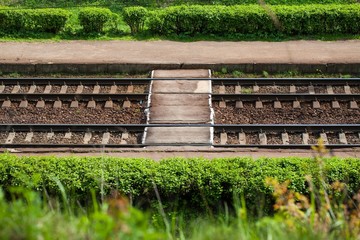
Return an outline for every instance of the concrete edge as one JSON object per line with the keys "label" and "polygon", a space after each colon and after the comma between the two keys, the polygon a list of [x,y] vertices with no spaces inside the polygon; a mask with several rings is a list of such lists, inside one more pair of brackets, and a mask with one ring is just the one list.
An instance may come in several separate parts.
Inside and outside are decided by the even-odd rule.
{"label": "concrete edge", "polygon": [[[152,92],[153,84],[153,80],[151,80],[149,88],[148,98],[147,101],[147,105],[145,110],[146,118],[146,124],[149,124],[150,120],[150,112],[151,102]],[[145,127],[144,132],[142,138],[142,144],[145,144],[147,136],[148,128],[149,127]],[[154,70],[152,70],[151,73],[151,78],[153,78],[154,74]]]}
{"label": "concrete edge", "polygon": [[211,63],[207,64],[187,63],[173,63],[165,64],[151,63],[147,64],[143,63],[63,63],[53,63],[49,64],[43,63],[0,63],[0,73],[7,73],[39,74],[60,73],[67,73],[74,74],[80,73],[84,74],[107,73],[144,73],[149,72],[155,69],[171,70],[172,69],[210,69],[214,71],[219,71],[225,67],[230,72],[235,70],[247,73],[260,73],[266,71],[272,73],[291,71],[295,71],[303,73],[337,73],[360,74],[360,62],[358,63],[320,63],[316,64],[312,63],[241,63]]}

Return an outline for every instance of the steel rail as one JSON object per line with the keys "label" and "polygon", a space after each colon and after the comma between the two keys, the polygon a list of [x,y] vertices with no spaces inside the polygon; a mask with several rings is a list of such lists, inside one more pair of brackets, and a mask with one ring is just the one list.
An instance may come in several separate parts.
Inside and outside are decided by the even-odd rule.
{"label": "steel rail", "polygon": [[331,131],[351,131],[360,132],[360,123],[358,124],[0,124],[0,132],[8,131],[12,130],[17,131],[47,131],[51,129],[55,132],[57,131],[62,132],[70,130],[76,132],[81,132],[89,130],[96,131],[120,131],[125,130],[138,132],[143,130],[147,127],[180,127],[184,128],[191,127],[213,127],[215,132],[232,131],[232,132],[250,131],[258,131],[262,130],[267,131],[283,131],[285,130],[289,132],[293,131],[302,132],[308,131],[309,132],[320,132],[324,130]]}
{"label": "steel rail", "polygon": [[[0,144],[0,148],[54,148],[101,148],[105,149],[110,148],[133,148],[156,147],[160,147],[162,146],[167,147],[188,146],[203,147],[228,148],[255,148],[278,149],[285,149],[283,148],[291,149],[298,148],[305,149],[309,149],[317,144],[290,144],[286,145],[280,144],[272,144],[264,145],[248,144],[244,145],[238,144],[216,144],[206,143],[202,144],[198,143],[186,144],[128,144],[50,144],[32,143],[27,144]],[[330,149],[341,148],[359,148],[360,144],[329,144],[325,146]]]}
{"label": "steel rail", "polygon": [[214,132],[256,132],[264,131],[262,132],[311,132],[316,133],[325,131],[340,132],[360,132],[360,124],[213,124]]}
{"label": "steel rail", "polygon": [[241,78],[218,78],[216,79],[211,79],[213,85],[239,85],[243,86],[264,85],[283,85],[288,86],[292,85],[299,86],[306,86],[310,85],[319,86],[319,85],[324,86],[328,85],[337,86],[349,85],[353,86],[356,85],[360,86],[360,78]]}
{"label": "steel rail", "polygon": [[110,99],[113,100],[147,100],[149,94],[145,93],[125,93],[119,94],[101,93],[95,94],[97,93],[78,94],[80,93],[67,93],[63,94],[57,93],[48,93],[50,94],[42,93],[0,93],[0,100],[4,101],[5,100],[15,100],[19,101],[24,100],[37,101],[41,99],[45,100],[50,101],[62,100],[71,101],[75,99],[85,101],[95,100],[100,101],[106,101]]}
{"label": "steel rail", "polygon": [[3,143],[4,144],[0,144],[0,148],[51,148],[136,148],[145,147],[145,145],[141,144],[52,144],[54,143],[49,144],[37,143],[20,144],[13,143],[9,144]]}
{"label": "steel rail", "polygon": [[9,131],[31,131],[29,130],[36,131],[40,131],[45,132],[51,130],[55,132],[66,132],[64,131],[82,132],[91,130],[94,131],[124,131],[124,130],[132,132],[139,132],[143,131],[147,127],[211,127],[211,124],[13,124],[0,124],[0,132]]}
{"label": "steel rail", "polygon": [[360,78],[0,78],[0,83],[7,85],[14,85],[18,84],[23,85],[32,85],[33,83],[41,85],[45,85],[49,84],[56,85],[73,85],[97,85],[95,84],[104,85],[125,85],[145,85],[150,83],[150,81],[186,80],[188,81],[211,80],[214,86],[215,85],[275,85],[322,85],[360,85]]}
{"label": "steel rail", "polygon": [[[296,149],[294,148],[301,149],[310,149],[312,145],[313,146],[316,146],[317,144],[267,144],[268,145],[247,144],[243,145],[239,144],[214,144],[213,147],[218,148],[248,148],[277,149]],[[339,148],[359,148],[360,144],[326,144],[325,147],[328,148],[332,149]]]}
{"label": "steel rail", "polygon": [[256,93],[254,94],[212,94],[212,100],[215,101],[254,101],[258,100],[267,101],[273,101],[277,100],[282,101],[293,101],[297,100],[301,101],[313,101],[317,100],[322,101],[331,101],[335,100],[344,101],[360,100],[360,94],[316,94],[302,93],[286,94],[282,93],[260,94]]}
{"label": "steel rail", "polygon": [[[213,125],[214,129],[214,133],[230,132],[257,133],[267,133],[271,132],[282,133],[316,133],[314,134],[332,132],[339,133],[360,132],[360,124],[239,124],[237,125]],[[217,148],[259,148],[276,149],[285,148],[289,149],[294,148],[298,148],[307,149],[317,144],[268,144],[264,145],[256,144],[214,144],[213,146]],[[347,144],[326,144],[326,148],[360,148],[360,143],[353,144],[349,143]]]}
{"label": "steel rail", "polygon": [[0,124],[0,132],[9,131],[23,131],[46,132],[50,131],[55,132],[65,132],[69,131],[74,132],[99,131],[101,132],[104,131],[112,131],[123,132],[127,131],[136,132],[141,132],[145,130],[146,124]]}
{"label": "steel rail", "polygon": [[6,144],[2,143],[4,144],[0,144],[0,148],[135,148],[163,146],[195,146],[202,147],[206,146],[210,147],[213,145],[210,143],[203,143],[181,144],[177,143],[159,144],[154,144],[156,143],[148,144],[43,144],[39,143],[19,144]]}
{"label": "steel rail", "polygon": [[5,85],[34,85],[32,84],[39,85],[49,85],[47,84],[56,85],[105,85],[109,86],[114,85],[148,85],[152,79],[150,78],[0,78],[0,85],[4,84]]}

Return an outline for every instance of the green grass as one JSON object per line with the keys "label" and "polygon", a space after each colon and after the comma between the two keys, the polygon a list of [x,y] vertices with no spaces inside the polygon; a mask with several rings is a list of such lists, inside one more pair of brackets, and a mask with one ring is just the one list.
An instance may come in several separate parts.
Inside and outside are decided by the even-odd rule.
{"label": "green grass", "polygon": [[[126,197],[119,195],[115,192],[100,202],[96,201],[93,194],[92,206],[82,206],[77,204],[62,191],[63,198],[59,199],[49,198],[45,191],[41,194],[29,190],[18,188],[12,188],[10,196],[5,196],[0,188],[0,225],[5,227],[0,227],[0,239],[146,239],[192,239],[196,240],[229,239],[255,240],[276,239],[284,240],[321,239],[359,239],[360,231],[356,226],[360,221],[359,213],[360,199],[355,199],[350,203],[337,202],[336,196],[347,190],[339,183],[334,195],[326,196],[321,193],[321,189],[313,189],[314,197],[318,198],[317,207],[310,203],[310,199],[287,188],[287,183],[279,183],[273,179],[269,179],[270,184],[274,187],[274,196],[277,200],[276,204],[280,206],[275,215],[255,218],[248,215],[245,202],[240,198],[232,208],[225,207],[223,212],[217,215],[211,214],[203,215],[185,219],[181,212],[165,213],[161,207],[160,197],[158,204],[159,213],[153,210],[152,214],[134,208]],[[58,183],[59,188],[63,189],[62,184]]]}
{"label": "green grass", "polygon": [[0,34],[0,41],[5,42],[13,41],[22,42],[36,42],[43,41],[41,42],[69,40],[99,40],[108,41],[112,40],[135,41],[154,41],[165,40],[183,42],[212,41],[259,41],[276,42],[296,40],[316,40],[327,41],[350,40],[360,40],[360,34],[327,34],[296,36],[274,35],[275,36],[247,35],[240,34],[236,35],[217,36],[215,35],[196,35],[194,36],[178,35],[165,36],[153,35],[147,32],[131,35],[129,27],[121,22],[117,29],[113,29],[103,34],[84,34],[80,31],[80,26],[67,24],[65,31],[58,33],[60,34],[42,33],[36,33],[26,32],[14,34]]}
{"label": "green grass", "polygon": [[[355,179],[358,174],[358,159],[322,158],[328,151],[320,139],[318,145],[314,147],[314,158],[253,159],[216,159],[209,161],[202,159],[185,159],[177,158],[154,162],[149,159],[82,158],[28,157],[19,158],[10,154],[0,155],[1,170],[0,181],[5,184],[0,185],[0,227],[0,239],[182,239],[206,240],[219,239],[256,239],[300,239],[360,239],[360,193],[351,191],[359,182]],[[195,196],[199,191],[204,194],[207,188],[211,188],[210,196],[218,189],[210,187],[221,172],[219,163],[224,163],[225,176],[232,176],[238,180],[243,177],[245,167],[251,173],[258,171],[254,167],[257,163],[261,174],[255,174],[255,178],[271,191],[267,199],[273,203],[271,213],[265,212],[261,201],[249,202],[245,200],[251,191],[238,191],[251,181],[251,177],[232,187],[233,201],[217,202],[219,211],[215,212],[209,208],[208,198]],[[176,197],[182,199],[181,191],[191,192],[191,185],[203,184],[205,188],[195,188],[192,193],[206,210],[202,213],[194,212],[194,207],[189,205],[187,209],[179,208],[168,211],[164,199],[168,194],[161,189],[161,181],[149,180],[146,176],[156,165],[158,169],[152,174],[159,173],[171,176],[164,183]],[[121,188],[131,190],[131,186],[141,185],[145,180],[149,186],[140,193],[155,192],[157,201],[140,210],[133,206],[133,197],[137,194],[128,194],[129,198],[119,193]],[[84,177],[98,181],[104,188],[113,183],[115,177],[119,185],[106,194],[89,182],[85,185],[80,180]],[[92,187],[91,194],[85,203],[77,199],[74,189],[68,188],[72,184],[81,188]],[[211,174],[211,179],[198,178],[200,174]],[[258,210],[256,216],[249,211],[252,207]],[[185,181],[183,186],[177,187],[176,181]],[[46,181],[51,182],[52,190],[46,187]],[[284,173],[287,177],[281,180],[279,173]],[[296,188],[299,178],[304,178]],[[109,175],[108,171],[114,171],[117,173]],[[19,186],[29,186],[31,190]],[[203,164],[204,168],[195,169]],[[42,178],[47,180],[40,184]]]}
{"label": "green grass", "polygon": [[221,71],[217,72],[213,72],[213,77],[220,78],[359,78],[360,76],[359,74],[328,74],[320,72],[316,73],[303,73],[295,71],[291,71],[275,73],[267,73],[265,77],[264,73],[261,74],[259,73],[244,73],[240,71],[234,70],[233,72],[225,73]]}

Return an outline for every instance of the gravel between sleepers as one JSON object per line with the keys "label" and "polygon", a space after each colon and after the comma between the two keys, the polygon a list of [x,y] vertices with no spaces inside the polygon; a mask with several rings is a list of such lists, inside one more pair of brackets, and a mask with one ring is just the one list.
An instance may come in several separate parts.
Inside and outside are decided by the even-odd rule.
{"label": "gravel between sleepers", "polygon": [[218,124],[341,124],[339,123],[348,124],[360,124],[360,109],[348,109],[348,103],[340,103],[340,109],[333,109],[330,102],[321,102],[321,109],[314,109],[311,102],[302,102],[300,110],[292,108],[292,102],[282,102],[282,109],[275,109],[272,102],[263,103],[264,108],[258,109],[255,108],[254,103],[248,102],[244,102],[244,108],[240,109],[235,107],[235,102],[227,102],[227,108],[220,108],[218,102],[214,100],[213,104],[215,115],[215,123]]}
{"label": "gravel between sleepers", "polygon": [[137,124],[144,123],[146,118],[143,106],[139,103],[132,103],[131,108],[122,108],[122,102],[114,102],[114,107],[110,109],[103,107],[105,103],[97,103],[96,109],[87,108],[85,103],[80,102],[78,108],[69,108],[69,103],[64,103],[62,108],[54,109],[51,104],[46,104],[46,108],[36,108],[34,103],[29,103],[28,108],[18,108],[16,103],[12,104],[12,107],[8,108],[0,108],[0,123],[3,124],[15,123],[22,124],[99,124]]}
{"label": "gravel between sleepers", "polygon": [[[290,85],[288,86],[279,86],[275,85],[267,86],[263,86],[261,85],[256,93],[263,93],[261,94],[270,93],[289,93],[290,91]],[[325,86],[314,86],[314,90],[316,94],[326,94],[327,92],[327,87]],[[334,94],[341,94],[345,93],[345,91],[344,86],[332,86]],[[309,89],[308,86],[296,86],[296,92],[299,93],[309,93]],[[233,85],[226,85],[225,88],[225,93],[227,94],[231,94],[235,93],[235,86]],[[241,93],[254,93],[253,88],[253,86],[242,86],[241,91]],[[351,86],[350,88],[352,93],[354,94],[356,93],[360,93],[360,87],[355,86]],[[215,94],[219,94],[220,85],[214,85],[212,88],[212,92]]]}

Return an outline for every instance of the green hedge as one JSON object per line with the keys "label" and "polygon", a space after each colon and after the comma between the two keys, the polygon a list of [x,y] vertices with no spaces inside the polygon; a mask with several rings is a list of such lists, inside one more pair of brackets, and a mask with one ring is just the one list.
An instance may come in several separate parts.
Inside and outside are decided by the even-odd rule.
{"label": "green hedge", "polygon": [[128,7],[123,9],[123,14],[122,14],[124,21],[129,25],[132,34],[135,34],[142,30],[144,30],[143,29],[148,12],[146,8],[142,7]]}
{"label": "green hedge", "polygon": [[78,17],[79,18],[80,24],[83,28],[84,32],[89,33],[95,32],[98,33],[103,32],[103,29],[106,23],[112,19],[112,13],[109,9],[103,8],[84,8],[80,10]]}
{"label": "green hedge", "polygon": [[[95,158],[85,157],[81,158],[71,157],[58,158],[54,157],[24,157],[20,158],[10,155],[2,154],[0,158],[0,186],[6,191],[14,186],[19,186],[39,190],[46,189],[49,194],[56,196],[60,194],[56,179],[63,184],[68,194],[76,200],[85,201],[89,198],[89,194],[92,190],[99,194],[102,188],[103,194],[108,194],[112,189],[116,189],[130,196],[136,205],[157,204],[153,183],[156,185],[164,205],[167,209],[182,208],[182,207],[201,211],[205,205],[215,210],[222,206],[225,201],[231,206],[234,197],[244,196],[249,206],[255,209],[261,205],[263,209],[272,209],[272,201],[271,190],[263,184],[266,177],[275,177],[281,182],[289,179],[291,183],[290,187],[298,192],[307,194],[308,190],[305,175],[311,175],[314,179],[314,183],[318,185],[319,167],[317,162],[309,158],[298,158],[276,159],[266,158],[255,160],[248,158],[235,158],[210,160],[202,159],[187,159],[177,158],[165,160],[158,162],[146,159],[130,159],[101,157]],[[329,183],[338,180],[348,184],[348,191],[350,195],[360,191],[360,159],[343,159],[333,158],[324,160],[325,164],[325,174]]]}
{"label": "green hedge", "polygon": [[31,10],[29,9],[23,10],[7,9],[5,10],[0,10],[0,32],[6,32],[15,33],[25,31],[41,32],[45,32],[56,33],[63,29],[70,15],[68,11],[61,9],[41,9]]}
{"label": "green hedge", "polygon": [[[206,5],[228,5],[251,4],[258,4],[259,0],[124,0],[120,1],[108,0],[89,0],[85,1],[77,0],[18,0],[0,0],[0,5],[2,4],[11,6],[30,7],[34,8],[37,7],[59,7],[84,6],[95,5],[108,6],[112,8],[118,9],[125,6],[134,6],[155,7],[159,7],[179,5],[191,5],[195,4]],[[266,4],[277,5],[286,5],[309,4],[322,4],[337,3],[342,4],[353,3],[357,3],[357,0],[266,0],[264,1]]]}
{"label": "green hedge", "polygon": [[193,35],[198,33],[205,34],[216,34],[220,35],[233,34],[277,34],[281,33],[289,35],[295,35],[300,34],[304,35],[328,33],[334,34],[338,33],[357,34],[360,32],[360,4],[338,5],[333,4],[329,5],[313,5],[289,6],[270,6],[266,8],[259,5],[216,6],[202,6],[198,5],[169,7],[164,9],[152,11],[149,17],[149,28],[152,33],[165,35],[174,34],[180,34]]}

